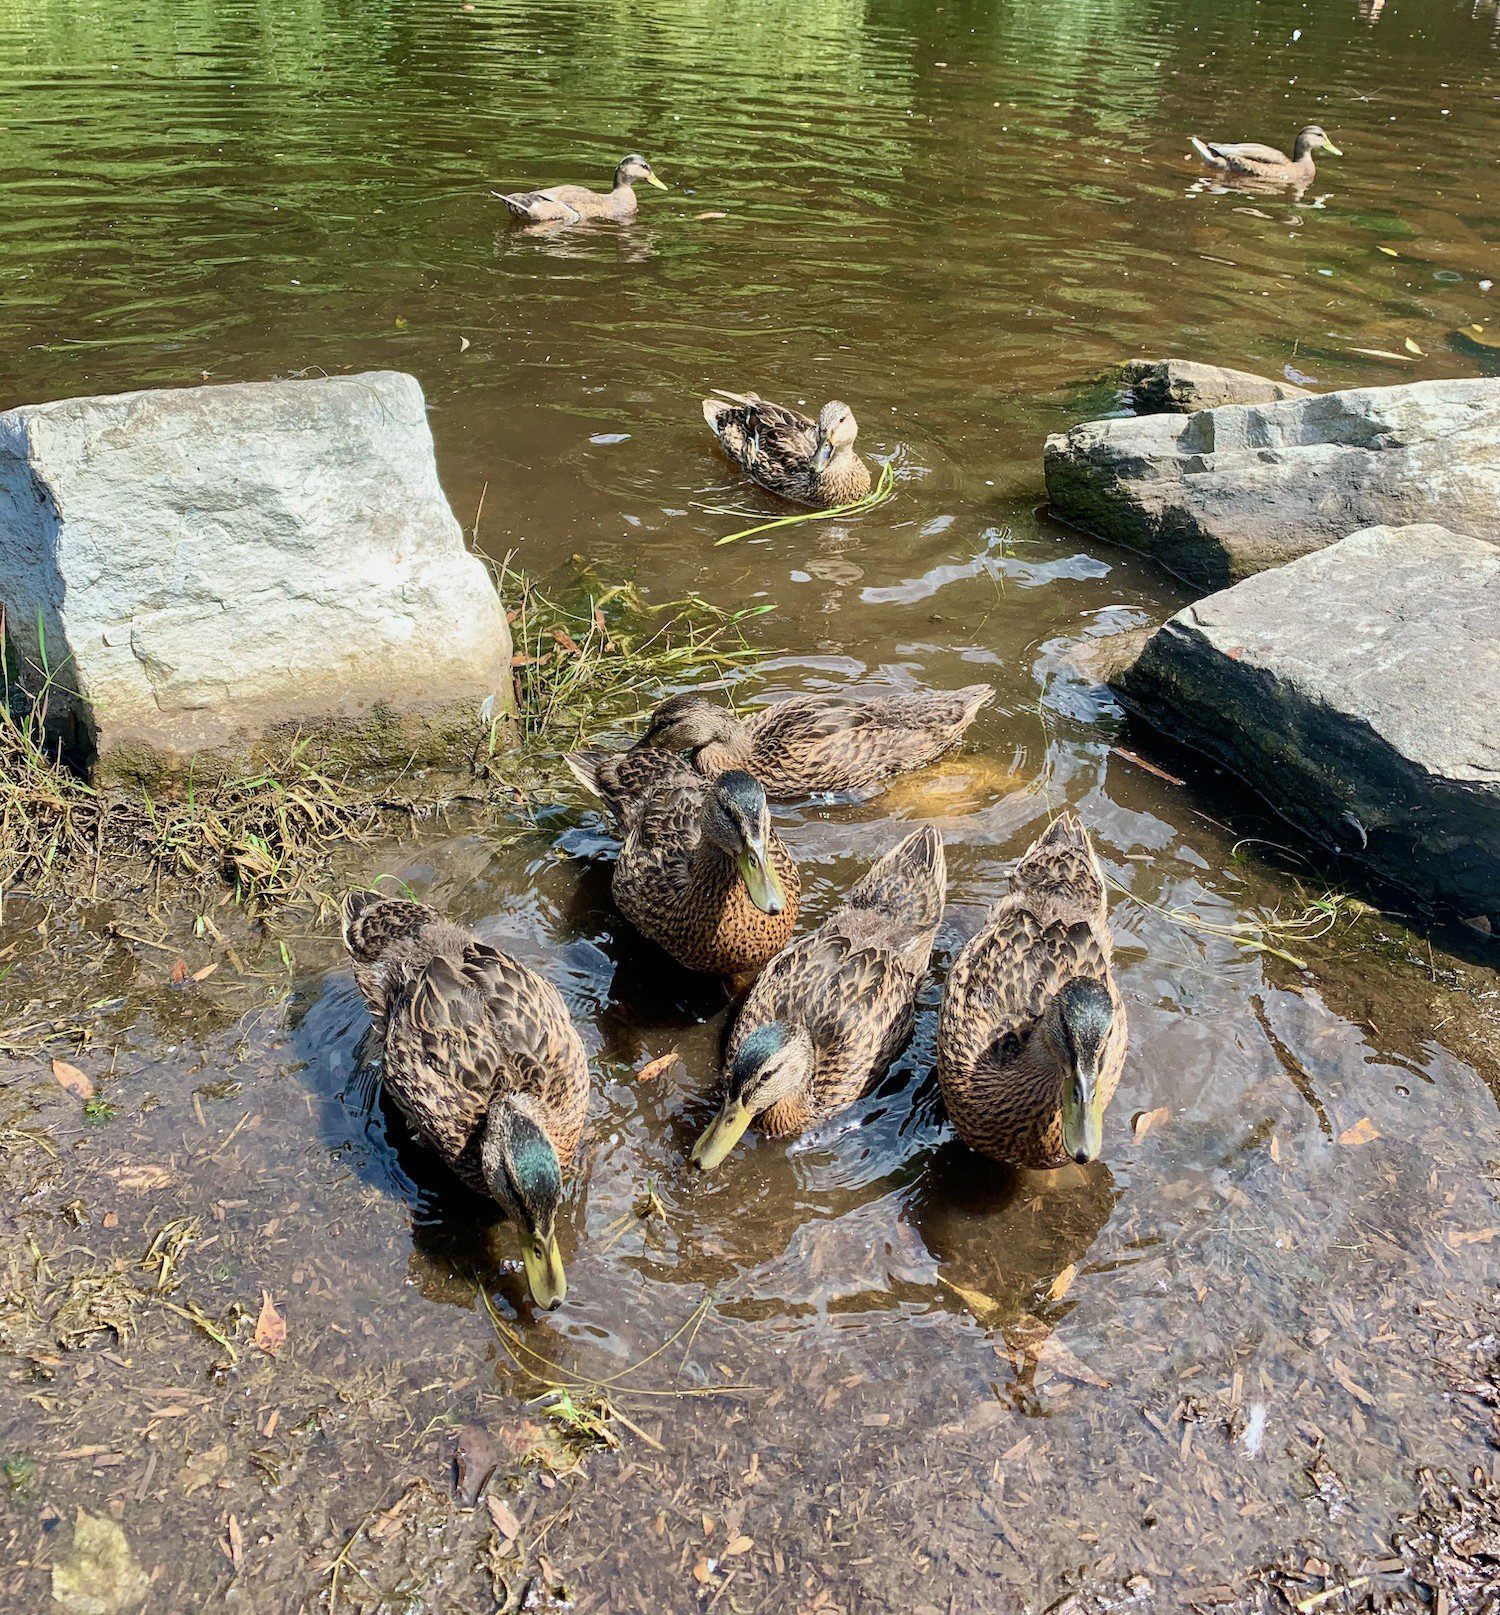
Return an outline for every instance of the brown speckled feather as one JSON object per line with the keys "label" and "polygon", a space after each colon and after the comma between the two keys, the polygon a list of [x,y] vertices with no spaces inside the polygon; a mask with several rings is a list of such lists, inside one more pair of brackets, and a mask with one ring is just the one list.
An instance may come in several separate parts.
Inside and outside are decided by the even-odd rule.
{"label": "brown speckled feather", "polygon": [[687,969],[735,977],[758,971],[792,936],[800,898],[800,880],[793,858],[778,836],[771,834],[766,851],[787,897],[783,911],[775,916],[761,911],[751,900],[734,862],[702,836],[703,807],[712,784],[680,759],[673,759],[682,771],[642,797],[624,800],[615,811],[626,831],[611,883],[619,911]]}
{"label": "brown speckled feather", "polygon": [[987,685],[973,685],[956,690],[851,698],[807,694],[796,696],[757,711],[744,720],[750,743],[750,768],[774,800],[870,788],[902,772],[923,767],[960,740],[981,709],[994,697]]}
{"label": "brown speckled feather", "polygon": [[742,395],[716,391],[715,396],[701,400],[703,415],[727,455],[759,483],[781,497],[809,506],[827,508],[859,501],[871,490],[869,469],[851,447],[837,451],[825,467],[815,470],[813,463],[819,444],[817,423],[795,410],[762,399],[753,393]]}
{"label": "brown speckled feather", "polygon": [[970,1147],[999,1160],[1030,1167],[1053,1167],[1064,1163],[1060,1103],[1062,1074],[1033,1033],[1049,1002],[1070,979],[1093,976],[1106,984],[1116,1013],[1100,1071],[1100,1088],[1107,1107],[1122,1072],[1127,1040],[1125,1009],[1114,976],[1103,879],[1086,832],[1074,813],[1060,816],[1020,860],[1009,891],[955,960],[946,983],[938,1034],[938,1076],[945,1104],[961,1139]]}
{"label": "brown speckled feather", "polygon": [[756,1124],[772,1137],[790,1135],[854,1102],[886,1069],[909,1037],[916,997],[927,970],[946,895],[946,867],[941,839],[930,825],[910,836],[883,857],[848,891],[842,904],[816,930],[792,943],[765,968],[744,1002],[726,1049],[725,1070],[730,1069],[747,1035],[774,1021],[807,1027],[814,1049],[813,1085],[805,1101],[779,1104],[759,1117]]}
{"label": "brown speckled feather", "polygon": [[676,786],[696,786],[701,776],[682,757],[670,752],[638,744],[622,752],[591,750],[568,754],[564,760],[577,779],[594,795],[599,797],[621,829],[628,829],[636,813],[655,791]]}
{"label": "brown speckled feather", "polygon": [[357,892],[345,898],[344,933],[356,976],[383,1048],[383,1085],[417,1134],[472,1186],[484,1190],[477,1151],[492,1100],[501,1093],[527,1094],[543,1108],[546,1132],[565,1170],[576,1152],[589,1104],[589,1075],[584,1047],[556,988],[537,974],[420,903]]}

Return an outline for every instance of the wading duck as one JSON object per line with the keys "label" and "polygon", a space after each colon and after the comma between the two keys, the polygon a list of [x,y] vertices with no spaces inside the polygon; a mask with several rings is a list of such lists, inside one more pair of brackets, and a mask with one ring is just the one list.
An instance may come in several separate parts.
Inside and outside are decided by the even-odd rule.
{"label": "wading duck", "polygon": [[858,429],[852,410],[837,400],[823,405],[816,422],[794,410],[762,400],[755,394],[738,395],[717,390],[701,403],[704,418],[728,456],[761,485],[777,495],[810,507],[829,508],[857,502],[870,492],[871,479],[868,467],[852,449]]}
{"label": "wading duck", "polygon": [[938,1076],[943,1098],[960,1139],[974,1150],[1011,1165],[1043,1169],[1096,1159],[1101,1150],[1103,1116],[1121,1076],[1127,1041],[1126,1013],[1113,973],[1103,877],[1086,831],[1076,815],[1066,812],[1030,847],[1015,870],[1010,890],[959,954],[946,983],[938,1031]]}
{"label": "wading duck", "polygon": [[635,216],[638,206],[634,185],[640,180],[662,191],[668,188],[654,173],[646,159],[639,154],[631,154],[622,160],[616,170],[612,189],[605,194],[577,185],[562,185],[546,189],[506,194],[495,193],[515,218],[533,223],[578,223],[588,221],[625,221]]}
{"label": "wading duck", "polygon": [[463,1180],[496,1200],[517,1230],[528,1284],[538,1306],[556,1308],[566,1296],[566,1281],[555,1230],[564,1177],[574,1158],[588,1108],[589,1073],[583,1044],[555,987],[532,971],[418,902],[353,891],[343,902],[343,936],[383,1054],[383,1085],[417,1135]]}
{"label": "wading duck", "polygon": [[1234,174],[1267,182],[1306,186],[1312,182],[1316,172],[1313,152],[1323,150],[1334,156],[1343,156],[1320,125],[1308,125],[1297,134],[1291,158],[1278,149],[1257,143],[1234,143],[1206,142],[1193,135],[1189,137],[1193,146],[1207,164]]}
{"label": "wading duck", "polygon": [[927,765],[959,740],[994,693],[990,686],[976,684],[953,691],[854,697],[819,694],[797,695],[739,718],[719,705],[691,692],[660,702],[634,751],[662,750],[688,753],[698,771],[710,777],[734,767],[754,774],[772,800],[787,801],[819,794],[868,790],[903,772]]}
{"label": "wading duck", "polygon": [[814,931],[792,943],[766,966],[745,1000],[726,1048],[721,1109],[695,1146],[692,1159],[704,1172],[718,1166],[753,1122],[772,1138],[794,1134],[854,1102],[886,1069],[906,1041],[944,907],[947,879],[942,840],[930,825],[908,837],[882,858],[849,890],[839,908]]}
{"label": "wading duck", "polygon": [[624,837],[611,882],[616,906],[638,929],[689,970],[740,978],[755,973],[791,940],[800,898],[800,880],[790,853],[771,827],[765,790],[749,773],[735,769],[709,781],[682,758],[670,758],[644,776],[633,768],[624,779],[608,766],[626,756],[583,752],[569,755],[566,762],[583,785],[604,800]]}

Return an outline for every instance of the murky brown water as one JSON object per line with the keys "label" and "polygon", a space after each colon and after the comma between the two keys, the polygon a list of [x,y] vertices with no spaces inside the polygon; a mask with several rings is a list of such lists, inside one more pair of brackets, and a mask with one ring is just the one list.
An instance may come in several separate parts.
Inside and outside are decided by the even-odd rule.
{"label": "murky brown water", "polygon": [[[512,1379],[470,1275],[537,1352],[594,1378],[621,1374],[713,1299],[703,1321],[615,1389],[646,1436],[590,1463],[546,1549],[583,1610],[669,1609],[1042,1610],[1072,1587],[1147,1574],[1167,1608],[1299,1543],[1352,1563],[1378,1548],[1421,1462],[1465,1466],[1480,1454],[1430,1354],[1495,1286],[1495,1098],[1472,1063],[1489,1032],[1453,988],[1451,942],[1347,917],[1289,964],[1167,917],[1176,908],[1218,927],[1303,908],[1328,877],[1234,843],[1266,825],[1209,779],[1173,787],[1111,752],[1121,715],[1070,658],[1079,640],[1158,620],[1182,598],[1161,574],[1040,517],[1042,437],[1109,399],[1078,385],[1109,362],[1160,351],[1242,365],[1321,386],[1474,373],[1494,359],[1451,333],[1493,317],[1500,217],[1500,37],[1492,4],[1013,4],[523,4],[0,7],[0,404],[151,385],[393,365],[422,378],[450,499],[487,551],[554,578],[578,555],[656,596],[775,603],[751,632],[774,653],[750,692],[993,681],[999,694],[956,764],[868,805],[784,812],[811,922],[903,823],[933,815],[948,839],[952,897],[939,962],[955,952],[1052,806],[1077,804],[1121,889],[1113,911],[1134,1047],[1098,1167],[1011,1181],[949,1144],[931,1078],[936,977],[910,1051],[851,1114],[790,1148],[758,1142],[706,1184],[683,1170],[727,1012],[721,988],[669,973],[610,909],[607,833],[566,794],[533,833],[476,821],[356,860],[350,878],[388,872],[554,977],[588,1032],[599,1103],[568,1217],[569,1306],[535,1321],[486,1244],[484,1207],[429,1168],[352,1077],[364,1015],[326,926],[287,936],[294,974],[205,982],[194,1014],[164,986],[164,954],[116,943],[125,980],[89,1055],[118,1115],[84,1127],[41,1076],[15,1085],[130,1234],[162,1219],[118,1174],[134,1159],[170,1163],[173,1202],[216,1226],[235,1259],[194,1269],[202,1304],[282,1298],[295,1362],[334,1385],[385,1376],[414,1423],[491,1414]],[[868,451],[896,458],[900,496],[876,515],[711,547],[738,523],[702,507],[762,508],[712,451],[695,400],[711,384],[854,404]],[[68,1459],[39,1455],[51,1506],[128,1500],[143,1558],[178,1601],[230,1577],[214,1533],[181,1529],[180,1447],[142,1477],[144,1445],[100,1467],[75,1400]],[[295,1584],[268,1533],[240,1570],[262,1608],[299,1605],[393,1474],[437,1475],[424,1447],[381,1437],[249,1488],[315,1484]],[[538,238],[507,231],[490,188],[599,175],[637,146],[674,185],[630,226]],[[1345,151],[1300,202],[1211,190],[1184,156],[1186,132],[1287,142],[1316,117]],[[40,1447],[34,1398],[0,1411],[0,1445]],[[261,1429],[276,1386],[261,1364],[239,1398]],[[47,1178],[17,1211],[16,1232],[67,1198]],[[400,1590],[352,1580],[358,1607],[403,1607]],[[623,1391],[744,1387],[710,1398],[625,1397]],[[631,1073],[675,1047],[682,1063],[648,1085]],[[31,1609],[37,1584],[18,1571],[7,1592]]]}

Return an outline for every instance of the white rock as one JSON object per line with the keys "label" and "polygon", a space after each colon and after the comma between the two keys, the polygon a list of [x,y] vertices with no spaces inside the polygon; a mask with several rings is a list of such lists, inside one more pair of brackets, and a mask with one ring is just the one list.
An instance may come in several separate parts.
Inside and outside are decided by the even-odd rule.
{"label": "white rock", "polygon": [[0,566],[9,637],[24,663],[48,666],[54,679],[49,718],[67,729],[77,753],[106,774],[151,772],[205,752],[238,753],[272,732],[301,726],[374,758],[441,755],[476,721],[484,700],[509,705],[511,643],[502,605],[483,562],[471,555],[439,485],[422,392],[409,375],[376,373],[358,376],[160,391],[67,400],[0,413]]}

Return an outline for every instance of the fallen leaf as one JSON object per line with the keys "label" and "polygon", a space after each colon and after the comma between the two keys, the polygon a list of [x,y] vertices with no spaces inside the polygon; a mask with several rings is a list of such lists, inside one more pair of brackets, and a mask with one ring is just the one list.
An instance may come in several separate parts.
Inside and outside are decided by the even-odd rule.
{"label": "fallen leaf", "polygon": [[724,1550],[725,1557],[742,1555],[752,1550],[754,1546],[754,1540],[747,1535],[739,1535],[730,1540]]}
{"label": "fallen leaf", "polygon": [[1383,254],[1394,257],[1398,256],[1396,249],[1383,245],[1377,245],[1377,250]]}
{"label": "fallen leaf", "polygon": [[1354,1379],[1349,1369],[1337,1359],[1333,1359],[1330,1365],[1335,1376],[1343,1387],[1361,1404],[1368,1407],[1375,1406],[1375,1397]]}
{"label": "fallen leaf", "polygon": [[1409,363],[1414,362],[1409,355],[1376,348],[1353,347],[1350,351],[1360,355],[1403,363]]}
{"label": "fallen leaf", "polygon": [[565,628],[559,626],[552,629],[552,637],[555,642],[570,653],[576,655],[582,655],[581,648]]}
{"label": "fallen leaf", "polygon": [[713,1572],[713,1567],[708,1559],[700,1557],[693,1566],[692,1574],[695,1580],[701,1585],[706,1585],[711,1579]]}
{"label": "fallen leaf", "polygon": [[211,962],[192,974],[190,979],[195,983],[199,983],[205,980],[218,970],[218,962]]}
{"label": "fallen leaf", "polygon": [[77,1512],[71,1541],[67,1549],[54,1560],[52,1568],[52,1596],[71,1615],[123,1615],[142,1606],[151,1585],[119,1524],[108,1518],[90,1515],[80,1507]]}
{"label": "fallen leaf", "polygon": [[1054,1336],[1048,1336],[1030,1354],[1040,1366],[1044,1366],[1066,1378],[1100,1389],[1109,1389],[1111,1383],[1092,1370]]}
{"label": "fallen leaf", "polygon": [[1145,1136],[1153,1127],[1170,1119],[1171,1113],[1170,1107],[1161,1107],[1138,1114],[1133,1123],[1133,1137],[1138,1140]]}
{"label": "fallen leaf", "polygon": [[472,346],[469,338],[460,335],[460,353],[465,352]]}
{"label": "fallen leaf", "polygon": [[940,1277],[940,1281],[966,1304],[977,1320],[983,1322],[986,1318],[995,1316],[1000,1310],[998,1302],[982,1292],[952,1282]]}
{"label": "fallen leaf", "polygon": [[695,216],[696,221],[700,222],[723,219],[728,216],[725,212],[716,210],[707,210]]}
{"label": "fallen leaf", "polygon": [[274,1306],[268,1291],[263,1291],[263,1302],[256,1324],[253,1339],[254,1344],[272,1358],[278,1355],[286,1342],[287,1330],[285,1322]]}
{"label": "fallen leaf", "polygon": [[107,1174],[119,1188],[134,1192],[155,1191],[170,1186],[174,1181],[174,1175],[168,1168],[154,1164],[130,1164],[106,1169]]}
{"label": "fallen leaf", "polygon": [[501,1462],[503,1456],[500,1446],[485,1427],[470,1423],[457,1427],[455,1454],[458,1503],[467,1508],[474,1508],[487,1481]]}
{"label": "fallen leaf", "polygon": [[81,1100],[86,1101],[94,1097],[96,1089],[93,1083],[79,1068],[54,1057],[51,1062],[52,1075],[61,1086]]}
{"label": "fallen leaf", "polygon": [[1408,353],[1418,356],[1425,356],[1424,351],[1412,338],[1408,337],[1404,341],[1404,347]]}
{"label": "fallen leaf", "polygon": [[180,986],[187,980],[188,974],[186,960],[180,955],[173,962],[170,972],[170,983],[175,986]]}
{"label": "fallen leaf", "polygon": [[227,1445],[218,1444],[191,1458],[182,1471],[181,1485],[184,1495],[189,1496],[214,1484],[224,1472],[229,1457]]}
{"label": "fallen leaf", "polygon": [[513,1541],[519,1534],[521,1525],[513,1510],[503,1499],[493,1496],[486,1498],[487,1509],[495,1525],[505,1538]]}
{"label": "fallen leaf", "polygon": [[657,1079],[679,1059],[678,1051],[674,1049],[666,1054],[650,1061],[635,1074],[640,1081],[651,1081]]}
{"label": "fallen leaf", "polygon": [[1361,1146],[1381,1137],[1369,1117],[1365,1116],[1338,1135],[1338,1143],[1347,1146]]}
{"label": "fallen leaf", "polygon": [[1281,1149],[1279,1135],[1273,1134],[1270,1139],[1269,1150],[1270,1155],[1273,1162],[1279,1164],[1281,1160]]}
{"label": "fallen leaf", "polygon": [[1059,1272],[1049,1286],[1047,1292],[1048,1298],[1053,1301],[1060,1300],[1070,1289],[1076,1276],[1076,1264],[1070,1263]]}
{"label": "fallen leaf", "polygon": [[230,1559],[237,1574],[243,1567],[243,1540],[242,1531],[236,1516],[232,1513],[228,1516],[227,1533]]}

